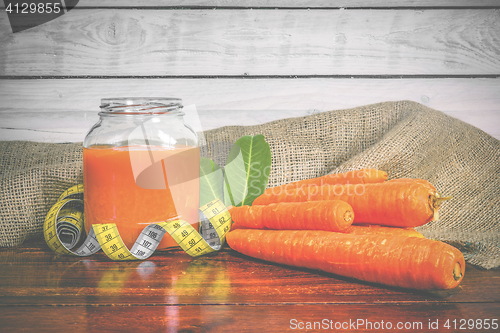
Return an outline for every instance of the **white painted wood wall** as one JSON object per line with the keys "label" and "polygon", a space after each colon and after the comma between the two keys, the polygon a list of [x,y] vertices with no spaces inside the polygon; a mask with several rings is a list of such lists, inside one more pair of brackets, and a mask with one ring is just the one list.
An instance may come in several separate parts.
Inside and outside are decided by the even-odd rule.
{"label": "white painted wood wall", "polygon": [[347,108],[384,101],[413,100],[463,120],[500,139],[500,0],[400,0],[307,0],[233,0],[179,0],[171,1],[149,0],[80,0],[75,8],[58,19],[28,30],[13,34],[5,11],[0,12],[0,140],[31,140],[49,142],[82,141],[87,131],[98,118],[100,97],[161,96],[182,98],[185,105],[196,105],[204,129],[227,125],[248,125],[323,111]]}

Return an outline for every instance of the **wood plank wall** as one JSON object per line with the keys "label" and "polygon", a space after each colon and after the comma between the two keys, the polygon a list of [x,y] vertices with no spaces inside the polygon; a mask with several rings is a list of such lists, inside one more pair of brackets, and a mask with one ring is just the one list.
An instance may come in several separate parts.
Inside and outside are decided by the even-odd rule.
{"label": "wood plank wall", "polygon": [[0,140],[30,140],[50,142],[82,141],[86,132],[96,120],[101,97],[166,96],[183,98],[185,105],[196,105],[204,130],[225,125],[248,125],[283,118],[392,100],[413,100],[468,122],[500,139],[500,0],[404,0],[356,1],[340,0],[234,0],[180,0],[172,1],[148,0],[80,0],[77,6],[60,18],[34,28],[13,34],[5,11],[0,12]]}

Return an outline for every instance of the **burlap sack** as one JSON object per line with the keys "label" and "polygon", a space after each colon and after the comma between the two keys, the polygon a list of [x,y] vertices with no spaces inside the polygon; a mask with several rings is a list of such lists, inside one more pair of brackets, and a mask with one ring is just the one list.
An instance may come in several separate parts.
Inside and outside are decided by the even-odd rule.
{"label": "burlap sack", "polygon": [[[433,183],[441,194],[454,196],[452,200],[443,204],[440,211],[441,219],[418,228],[426,237],[445,241],[460,249],[469,263],[488,269],[500,266],[500,141],[470,125],[414,102],[402,101],[381,103],[352,109],[326,112],[304,117],[286,119],[255,126],[231,126],[205,132],[207,146],[202,147],[202,156],[210,157],[223,166],[232,144],[243,135],[263,134],[271,146],[273,163],[268,187],[287,182],[366,167],[378,168],[387,172],[390,179],[402,177],[423,178]],[[42,237],[42,228],[45,214],[65,188],[82,181],[81,161],[82,157],[81,144],[55,144],[24,142],[0,142],[0,246],[15,246],[27,238]]]}

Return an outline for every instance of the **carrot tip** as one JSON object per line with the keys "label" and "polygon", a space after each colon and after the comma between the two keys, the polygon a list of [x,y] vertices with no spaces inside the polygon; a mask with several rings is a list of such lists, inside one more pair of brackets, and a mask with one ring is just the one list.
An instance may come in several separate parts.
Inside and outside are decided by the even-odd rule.
{"label": "carrot tip", "polygon": [[437,194],[433,197],[433,204],[434,208],[439,208],[439,207],[444,201],[449,200],[453,198],[452,196],[442,197],[439,193],[435,193]]}
{"label": "carrot tip", "polygon": [[434,195],[430,195],[429,198],[429,205],[431,209],[432,209],[434,214],[433,217],[434,220],[437,221],[439,220],[439,215],[438,211],[440,206],[444,201],[452,199],[452,196],[444,197],[442,197],[437,191]]}
{"label": "carrot tip", "polygon": [[345,212],[343,217],[346,222],[351,222],[353,220],[353,216],[352,211],[347,211]]}
{"label": "carrot tip", "polygon": [[453,271],[453,276],[456,281],[460,280],[460,279],[462,276],[461,266],[459,262],[455,263]]}

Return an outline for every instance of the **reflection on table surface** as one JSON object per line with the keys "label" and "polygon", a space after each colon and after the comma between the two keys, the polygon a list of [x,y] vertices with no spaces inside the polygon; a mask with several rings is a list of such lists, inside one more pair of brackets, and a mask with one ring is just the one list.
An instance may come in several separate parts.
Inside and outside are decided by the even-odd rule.
{"label": "reflection on table surface", "polygon": [[146,261],[112,262],[102,252],[90,257],[63,256],[52,253],[41,240],[13,248],[0,249],[0,319],[6,331],[40,328],[55,331],[71,329],[76,332],[101,330],[108,331],[125,331],[146,326],[153,331],[223,331],[238,328],[244,331],[275,331],[306,328],[316,322],[316,329],[332,329],[350,326],[359,330],[382,325],[406,325],[417,331],[432,330],[432,324],[443,328],[447,320],[473,319],[496,318],[500,312],[500,270],[480,270],[468,265],[464,280],[458,288],[446,291],[413,291],[365,283],[325,273],[271,264],[243,256],[225,247],[221,251],[194,259],[179,250],[157,252]]}

